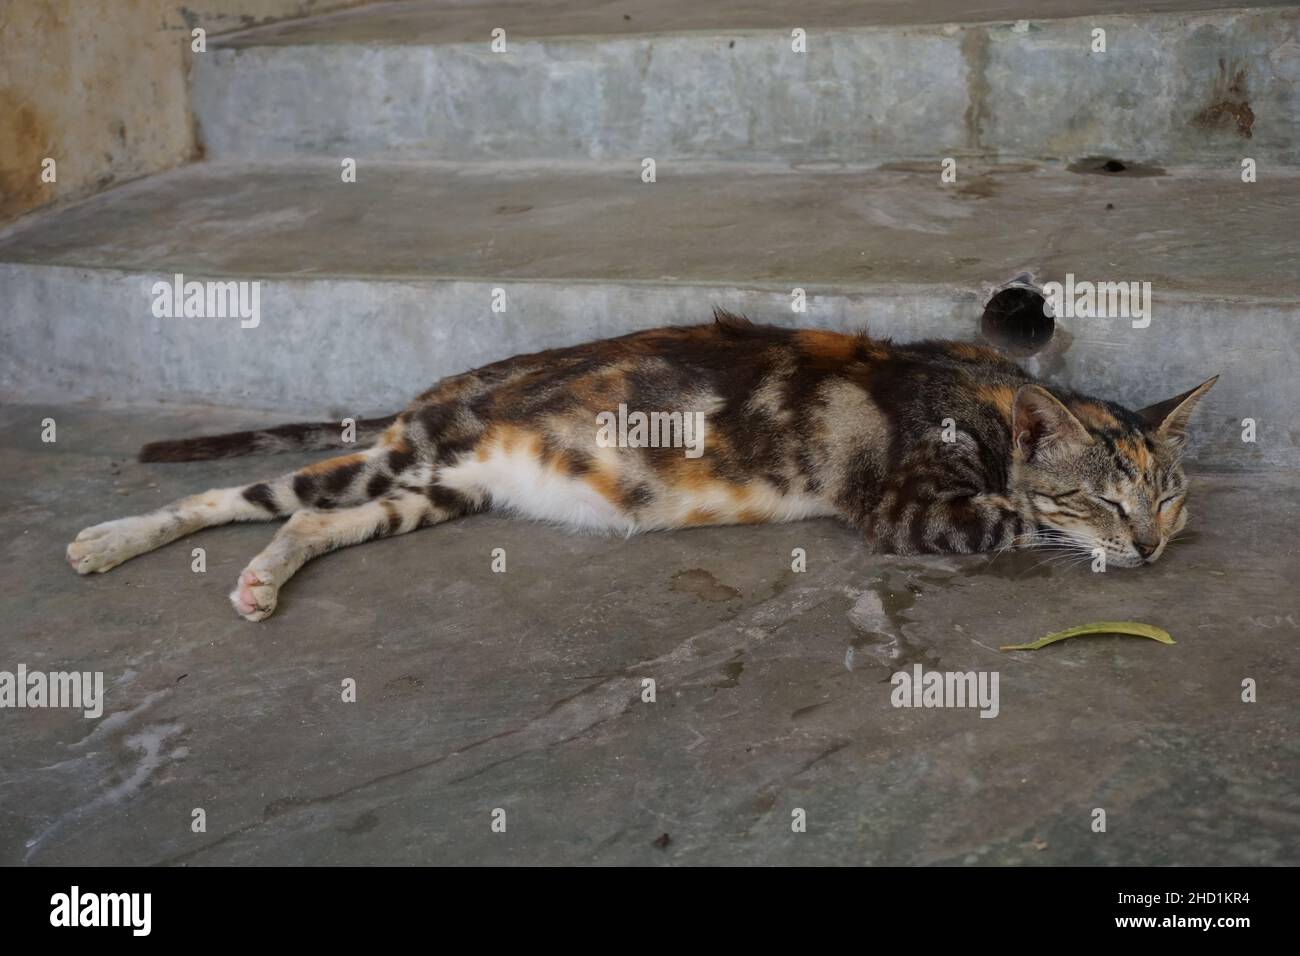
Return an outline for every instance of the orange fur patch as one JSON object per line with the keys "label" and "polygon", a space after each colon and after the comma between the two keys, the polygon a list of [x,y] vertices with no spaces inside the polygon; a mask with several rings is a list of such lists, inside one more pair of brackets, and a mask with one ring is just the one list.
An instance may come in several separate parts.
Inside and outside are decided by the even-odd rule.
{"label": "orange fur patch", "polygon": [[1116,440],[1116,448],[1132,462],[1140,473],[1145,473],[1151,462],[1150,455],[1143,441],[1137,438],[1127,436]]}
{"label": "orange fur patch", "polygon": [[361,452],[349,455],[325,460],[307,466],[299,471],[303,474],[320,474],[325,473],[354,464],[359,464],[367,460],[367,456]]}
{"label": "orange fur patch", "polygon": [[628,389],[628,381],[626,370],[621,367],[596,373],[582,376],[573,380],[569,387],[569,392],[588,409],[613,412],[621,402],[626,401]]}
{"label": "orange fur patch", "polygon": [[542,436],[538,433],[511,425],[494,425],[487,430],[476,444],[475,456],[478,461],[484,462],[496,449],[509,455],[517,446],[540,461],[543,444]]}
{"label": "orange fur patch", "polygon": [[834,362],[848,363],[854,359],[859,339],[851,335],[821,330],[799,330],[793,337],[796,345],[808,355],[816,359]]}
{"label": "orange fur patch", "polygon": [[698,492],[714,481],[712,468],[704,458],[696,459],[687,459],[678,453],[651,457],[646,459],[656,470],[665,483],[674,488]]}
{"label": "orange fur patch", "polygon": [[554,458],[554,469],[562,475],[571,476],[578,472],[580,459],[575,452],[568,450],[561,450]]}
{"label": "orange fur patch", "polygon": [[1104,407],[1095,403],[1086,401],[1075,403],[1068,408],[1082,424],[1089,428],[1098,430],[1116,428],[1119,424],[1112,413]]}
{"label": "orange fur patch", "polygon": [[622,498],[620,490],[619,474],[614,470],[607,467],[602,467],[595,470],[584,478],[585,482],[604,498],[617,507],[622,508]]}
{"label": "orange fur patch", "polygon": [[716,524],[718,520],[716,513],[709,509],[697,508],[693,508],[683,519],[682,524],[686,526],[699,526]]}
{"label": "orange fur patch", "polygon": [[997,352],[989,348],[969,343],[958,342],[950,344],[949,351],[953,356],[964,360],[981,361],[998,361],[1000,357]]}
{"label": "orange fur patch", "polygon": [[387,448],[403,453],[410,452],[410,447],[406,437],[406,424],[400,419],[387,428],[380,438],[379,443]]}
{"label": "orange fur patch", "polygon": [[1012,420],[1012,408],[1015,392],[1009,385],[980,385],[975,393],[978,399],[993,406],[1009,426]]}

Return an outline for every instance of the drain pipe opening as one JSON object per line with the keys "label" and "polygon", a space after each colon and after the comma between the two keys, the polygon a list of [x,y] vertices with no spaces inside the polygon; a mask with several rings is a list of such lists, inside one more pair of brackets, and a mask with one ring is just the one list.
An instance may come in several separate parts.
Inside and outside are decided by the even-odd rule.
{"label": "drain pipe opening", "polygon": [[1011,354],[1022,357],[1037,354],[1049,344],[1055,331],[1055,320],[1046,307],[1045,298],[1036,290],[1019,286],[1001,289],[992,296],[986,305],[980,321],[980,335],[993,346]]}

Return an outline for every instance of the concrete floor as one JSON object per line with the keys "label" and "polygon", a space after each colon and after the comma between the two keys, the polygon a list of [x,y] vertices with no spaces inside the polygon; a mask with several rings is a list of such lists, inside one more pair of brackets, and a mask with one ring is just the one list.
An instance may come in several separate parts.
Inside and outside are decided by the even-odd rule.
{"label": "concrete floor", "polygon": [[[1035,554],[918,560],[869,555],[851,532],[829,521],[644,536],[633,540],[575,537],[532,524],[481,517],[342,552],[309,564],[285,590],[276,616],[260,626],[237,619],[224,597],[242,566],[272,535],[270,525],[215,528],[99,576],[78,579],[63,563],[62,548],[81,527],[203,489],[273,474],[305,462],[302,456],[149,467],[129,460],[142,441],[262,423],[267,417],[213,409],[6,406],[0,410],[0,528],[5,544],[0,668],[103,670],[109,698],[100,722],[63,710],[0,711],[0,864],[449,863],[1296,864],[1300,859],[1295,643],[1300,634],[1295,534],[1300,488],[1295,471],[1198,477],[1190,533],[1154,568],[1098,574],[1046,564]],[[917,663],[929,669],[999,671],[1002,711],[990,721],[969,710],[892,709],[889,674]],[[1140,619],[1169,629],[1176,646],[1116,636],[1074,640],[1035,652],[1002,653],[996,647],[1095,619]],[[58,443],[40,442],[40,420],[57,419]],[[191,547],[207,549],[207,573],[191,572]],[[658,702],[640,702],[641,678],[657,680]],[[1258,681],[1258,704],[1239,700],[1244,677]],[[793,547],[807,549],[807,573],[789,571]],[[491,549],[506,548],[508,572],[490,572]],[[358,702],[340,702],[340,681],[356,679]],[[1108,811],[1107,833],[1090,832],[1094,807]],[[507,832],[491,832],[492,809],[507,810]],[[793,809],[807,810],[807,833],[791,832]],[[207,832],[191,833],[191,812],[206,810]]]}

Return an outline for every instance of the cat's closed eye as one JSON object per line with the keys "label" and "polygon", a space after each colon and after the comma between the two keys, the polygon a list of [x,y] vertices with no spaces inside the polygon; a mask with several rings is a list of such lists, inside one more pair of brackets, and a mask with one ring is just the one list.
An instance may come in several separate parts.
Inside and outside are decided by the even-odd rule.
{"label": "cat's closed eye", "polygon": [[1105,504],[1118,514],[1122,516],[1127,516],[1128,512],[1127,506],[1121,502],[1101,495],[1093,495],[1094,499]]}

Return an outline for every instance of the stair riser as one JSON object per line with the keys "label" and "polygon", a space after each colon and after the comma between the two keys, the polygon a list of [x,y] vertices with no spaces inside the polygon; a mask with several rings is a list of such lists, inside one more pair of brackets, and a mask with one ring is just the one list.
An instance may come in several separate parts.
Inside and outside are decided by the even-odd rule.
{"label": "stair riser", "polygon": [[[792,53],[788,32],[511,42],[507,54],[482,45],[216,47],[194,59],[194,104],[209,157],[252,159],[298,155],[441,159],[624,158],[726,159],[876,163],[979,154],[1016,158],[1070,158],[1099,155],[1172,164],[1233,165],[1248,156],[1264,163],[1300,163],[1300,115],[1294,93],[1300,86],[1300,10],[1257,10],[1194,15],[1109,16],[1033,23],[1023,32],[1011,24],[809,31],[807,54]],[[1090,53],[1091,30],[1105,28],[1108,53]]]}
{"label": "stair riser", "polygon": [[[191,401],[280,409],[288,415],[361,415],[396,410],[440,377],[523,352],[587,341],[663,324],[706,321],[714,304],[746,313],[756,320],[846,330],[868,326],[872,334],[906,340],[928,337],[975,339],[986,291],[943,286],[809,291],[808,313],[792,315],[788,290],[699,285],[447,281],[263,280],[260,326],[241,330],[238,319],[154,318],[151,285],[166,276],[0,263],[0,290],[10,314],[0,334],[0,390],[8,399],[31,401],[98,398],[122,401]],[[1289,423],[1300,404],[1300,380],[1293,372],[1300,347],[1300,304],[1239,303],[1165,296],[1150,328],[1135,331],[1127,320],[1061,319],[1049,349],[1026,361],[1027,369],[1050,380],[1137,406],[1181,392],[1215,373],[1223,375],[1200,416],[1194,459],[1204,468],[1300,467],[1300,444]],[[1260,439],[1253,445],[1240,441],[1242,418],[1255,418]],[[495,315],[489,308],[494,286],[506,290],[507,312]]]}

